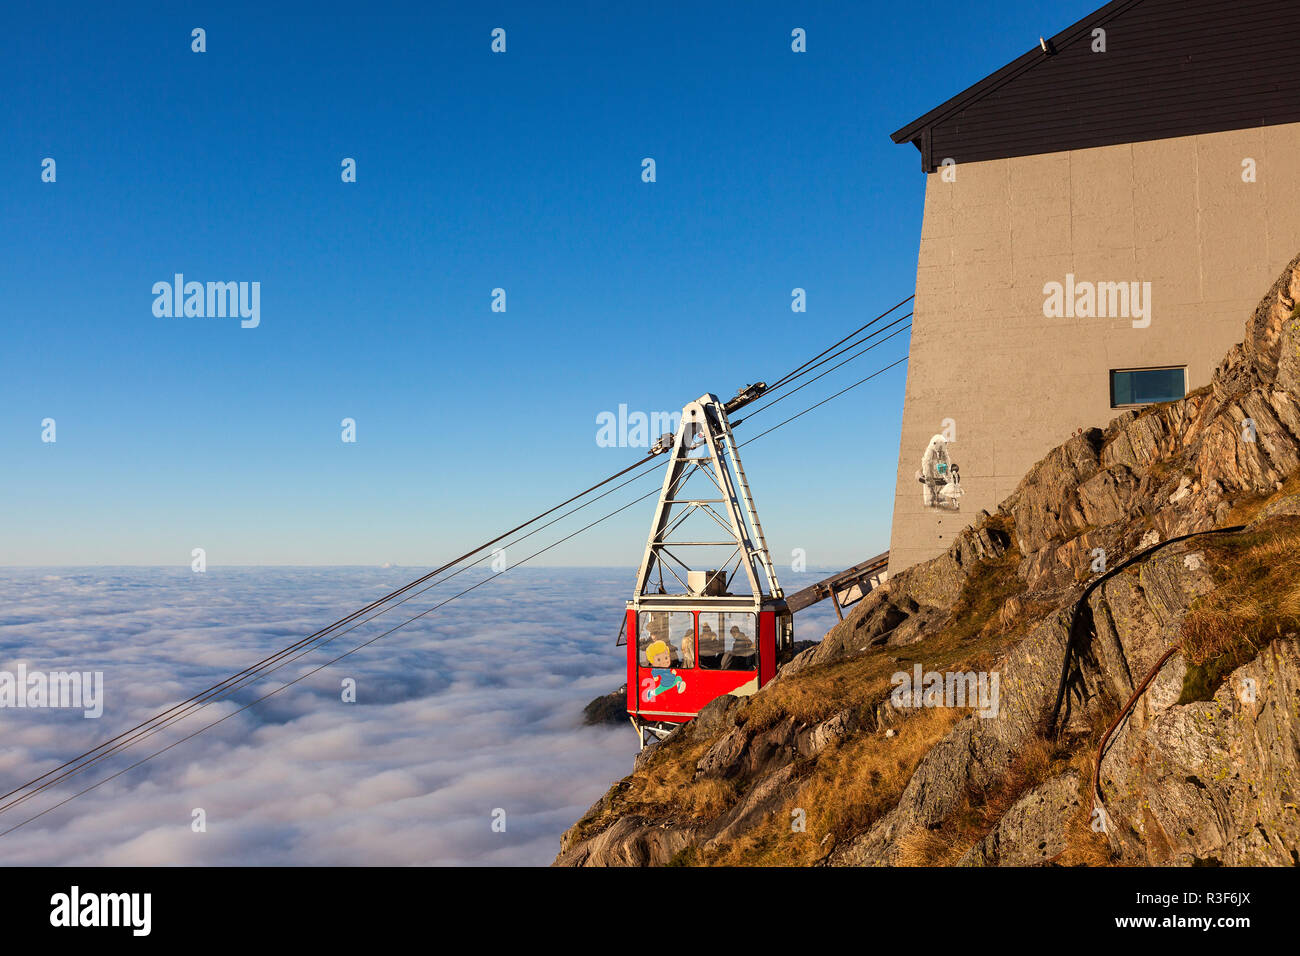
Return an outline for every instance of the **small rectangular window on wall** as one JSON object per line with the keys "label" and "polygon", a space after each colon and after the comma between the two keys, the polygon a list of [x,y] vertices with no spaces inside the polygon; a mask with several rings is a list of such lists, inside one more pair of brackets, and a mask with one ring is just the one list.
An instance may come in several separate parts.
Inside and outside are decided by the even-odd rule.
{"label": "small rectangular window on wall", "polygon": [[1144,369],[1110,370],[1111,407],[1120,407],[1151,404],[1177,400],[1186,396],[1186,367],[1165,367]]}

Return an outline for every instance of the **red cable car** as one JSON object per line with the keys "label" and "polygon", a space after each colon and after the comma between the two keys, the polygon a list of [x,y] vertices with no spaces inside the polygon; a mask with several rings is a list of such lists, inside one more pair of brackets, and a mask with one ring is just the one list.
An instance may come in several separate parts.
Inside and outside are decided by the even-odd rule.
{"label": "red cable car", "polygon": [[627,640],[627,711],[644,748],[647,732],[662,738],[722,694],[749,695],[771,680],[793,647],[793,618],[775,574],[727,415],[763,393],[763,383],[745,388],[726,405],[709,393],[684,407],[677,433],[663,435],[650,454],[671,453],[632,601],[627,602],[625,629]]}

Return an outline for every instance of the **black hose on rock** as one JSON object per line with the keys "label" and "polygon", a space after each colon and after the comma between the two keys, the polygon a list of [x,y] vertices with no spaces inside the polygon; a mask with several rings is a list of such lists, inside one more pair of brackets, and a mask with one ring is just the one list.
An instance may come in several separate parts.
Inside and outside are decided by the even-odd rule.
{"label": "black hose on rock", "polygon": [[[1147,548],[1130,557],[1111,569],[1103,573],[1088,584],[1072,611],[1069,631],[1054,706],[1046,727],[1046,736],[1054,736],[1064,700],[1074,650],[1086,637],[1083,632],[1086,628],[1083,611],[1088,608],[1088,601],[1093,592],[1102,584],[1116,574],[1135,564],[1140,563],[1167,546],[1203,535],[1236,533],[1246,530],[1247,525],[1237,525],[1232,527],[1204,530],[1174,537]],[[1091,613],[1087,619],[1091,623]]]}

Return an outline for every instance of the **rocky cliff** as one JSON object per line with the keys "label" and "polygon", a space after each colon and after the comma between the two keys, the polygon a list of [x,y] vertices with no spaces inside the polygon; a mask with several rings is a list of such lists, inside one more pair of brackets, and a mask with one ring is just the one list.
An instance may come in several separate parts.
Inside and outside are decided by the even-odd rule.
{"label": "rocky cliff", "polygon": [[[1036,464],[994,514],[982,513],[944,555],[893,577],[751,699],[721,698],[650,751],[564,835],[557,865],[799,864],[804,865],[983,865],[1069,864],[1293,865],[1300,862],[1300,338],[1300,260],[1298,256],[1268,292],[1208,386],[1179,401],[1124,413],[1104,427],[1075,435]],[[963,702],[899,697],[899,675],[916,673],[997,677],[995,699]]]}

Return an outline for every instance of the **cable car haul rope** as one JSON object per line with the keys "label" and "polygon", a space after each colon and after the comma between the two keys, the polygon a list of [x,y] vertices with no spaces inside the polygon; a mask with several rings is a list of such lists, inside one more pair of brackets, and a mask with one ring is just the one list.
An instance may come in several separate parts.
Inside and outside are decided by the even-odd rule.
{"label": "cable car haul rope", "polygon": [[[774,614],[782,610],[787,614],[764,543],[758,544],[762,539],[747,482],[739,465],[738,448],[772,432],[906,361],[906,355],[741,443],[735,443],[730,430],[741,424],[741,418],[728,423],[727,416],[761,397],[768,397],[847,353],[846,358],[787,392],[751,411],[743,421],[747,421],[797,391],[868,352],[910,328],[910,312],[896,317],[885,326],[868,331],[898,311],[914,297],[908,297],[879,316],[850,333],[768,386],[760,383],[742,388],[734,398],[724,404],[708,395],[686,407],[698,406],[702,419],[693,422],[683,419],[683,425],[672,443],[661,439],[646,456],[433,570],[213,685],[34,778],[0,796],[0,815],[7,813],[39,794],[80,774],[106,759],[121,753],[143,740],[262,680],[281,668],[322,647],[484,562],[492,556],[492,548],[511,538],[503,547],[512,547],[615,492],[653,473],[648,467],[662,454],[669,454],[672,466],[659,493],[661,517],[671,525],[670,515],[675,502],[672,497],[689,476],[708,470],[699,458],[692,459],[692,452],[701,448],[712,449],[715,454],[711,462],[713,472],[711,476],[723,494],[736,508],[728,507],[726,516],[704,504],[690,510],[712,510],[711,516],[740,541],[737,572],[744,563],[754,567],[755,562],[765,570],[769,588],[775,588],[775,594],[768,592],[773,605],[769,610]],[[693,670],[691,676],[696,684],[705,683],[699,693],[707,693],[707,686],[719,687],[736,679],[735,665],[751,663],[751,658],[742,653],[756,635],[762,642],[768,639],[768,634],[747,635],[743,628],[744,618],[726,616],[747,613],[736,609],[744,602],[728,601],[722,594],[695,595],[695,604],[712,602],[720,624],[735,620],[740,623],[729,625],[734,633],[718,634],[706,619],[700,628],[698,645],[694,628],[697,618],[703,615],[696,606],[692,620],[691,663],[701,665],[698,674]],[[6,835],[83,794],[89,792],[220,723],[431,613],[494,579],[496,575],[483,579],[396,624],[211,722],[53,804],[1,830],[0,836]],[[512,570],[624,511],[656,495],[656,491],[652,489],[510,565],[500,573]],[[638,641],[634,623],[628,639],[629,669],[634,669],[631,662],[641,656],[651,642]],[[761,648],[757,648],[752,670],[756,678],[760,668],[769,680],[776,663],[775,658],[764,660]],[[648,549],[647,558],[653,549],[655,558],[652,564],[657,564],[661,555],[672,561],[678,560],[665,546]],[[678,686],[686,684],[682,668],[648,667],[645,673],[678,670]],[[716,593],[719,589],[717,578],[721,572],[714,571],[715,579],[700,586]],[[629,698],[640,698],[640,691],[629,680]],[[657,660],[672,663],[672,653],[665,658],[661,652]],[[665,687],[657,696],[670,697],[669,688]],[[629,621],[637,613],[629,602]],[[711,670],[703,666],[706,661],[718,665]],[[699,403],[711,398],[706,411]],[[638,724],[634,709],[630,708],[634,725]],[[723,604],[735,604],[737,608],[723,609]],[[655,675],[655,688],[663,684]],[[892,329],[889,334],[877,339],[878,335]],[[644,583],[639,575],[638,592]],[[715,675],[728,675],[719,681]],[[757,596],[762,594],[761,588],[754,591]],[[571,504],[575,506],[557,515]],[[649,570],[643,560],[643,572]],[[723,670],[724,664],[733,669]],[[748,676],[752,671],[742,669]]]}

